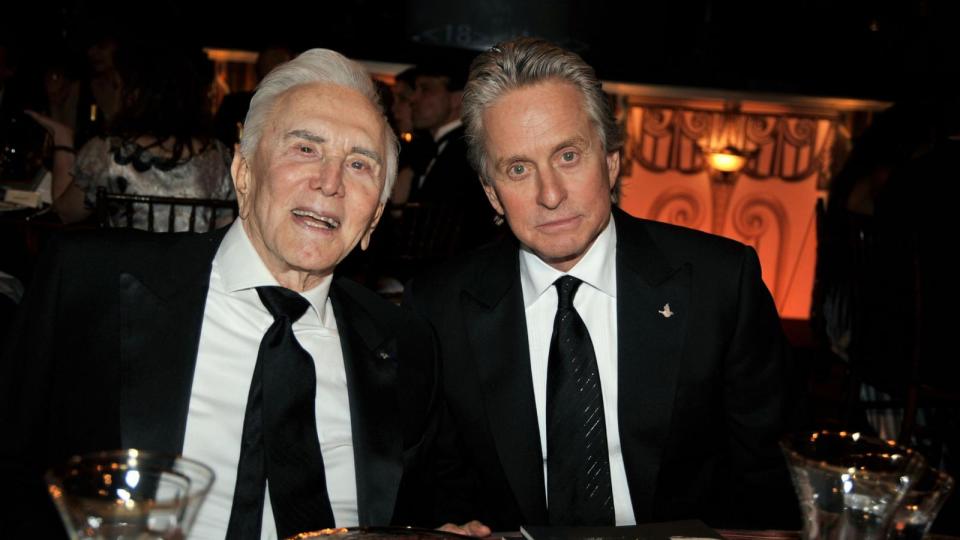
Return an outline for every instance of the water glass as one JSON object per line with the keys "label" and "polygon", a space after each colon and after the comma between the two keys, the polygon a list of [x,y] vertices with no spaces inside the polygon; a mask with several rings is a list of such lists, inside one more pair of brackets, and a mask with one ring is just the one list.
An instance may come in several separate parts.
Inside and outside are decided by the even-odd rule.
{"label": "water glass", "polygon": [[214,479],[214,472],[205,465],[183,457],[128,449],[73,457],[65,463],[50,469],[46,476],[48,490],[72,539],[123,540],[181,539],[185,538]]}
{"label": "water glass", "polygon": [[803,518],[803,536],[808,540],[885,540],[894,515],[911,486],[921,475],[926,465],[924,459],[917,453],[889,442],[855,433],[845,432],[819,431],[788,436],[781,441],[781,448],[786,458],[801,507]]}

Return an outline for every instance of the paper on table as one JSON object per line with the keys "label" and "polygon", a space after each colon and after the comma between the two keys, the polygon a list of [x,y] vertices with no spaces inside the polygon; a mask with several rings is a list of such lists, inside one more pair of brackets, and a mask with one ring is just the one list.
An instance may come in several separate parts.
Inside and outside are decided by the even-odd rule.
{"label": "paper on table", "polygon": [[52,204],[52,174],[50,171],[46,171],[43,175],[35,190],[40,194],[41,201],[48,204]]}
{"label": "paper on table", "polygon": [[31,191],[12,189],[5,189],[3,201],[4,202],[24,207],[35,208],[40,206],[41,198],[39,193],[35,191]]}

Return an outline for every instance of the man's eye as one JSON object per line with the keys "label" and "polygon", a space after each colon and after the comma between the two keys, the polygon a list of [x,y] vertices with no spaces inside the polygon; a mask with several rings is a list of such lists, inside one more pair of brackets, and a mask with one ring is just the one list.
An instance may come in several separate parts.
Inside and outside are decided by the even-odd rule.
{"label": "man's eye", "polygon": [[351,162],[349,166],[354,169],[360,171],[366,170],[370,168],[368,164],[363,161],[356,160]]}
{"label": "man's eye", "polygon": [[311,147],[307,145],[299,145],[298,147],[298,151],[305,154],[310,154],[314,153],[314,149]]}
{"label": "man's eye", "polygon": [[511,165],[509,172],[512,176],[520,176],[526,172],[526,167],[522,164],[519,163]]}
{"label": "man's eye", "polygon": [[563,162],[570,163],[574,162],[578,159],[579,155],[576,151],[570,150],[563,152],[560,157]]}

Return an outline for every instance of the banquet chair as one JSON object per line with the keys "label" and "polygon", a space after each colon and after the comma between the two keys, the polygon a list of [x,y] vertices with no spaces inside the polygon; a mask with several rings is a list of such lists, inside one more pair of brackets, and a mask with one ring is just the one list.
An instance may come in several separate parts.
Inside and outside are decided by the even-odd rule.
{"label": "banquet chair", "polygon": [[[206,232],[227,225],[238,216],[237,200],[187,198],[109,193],[101,186],[97,191],[95,210],[96,219],[101,227],[133,228],[136,211],[145,211],[147,218],[146,230],[157,233],[156,220],[157,209],[167,208],[167,231],[174,231],[177,214],[174,210],[178,208],[189,208],[188,232]],[[122,208],[122,215],[116,216]]]}

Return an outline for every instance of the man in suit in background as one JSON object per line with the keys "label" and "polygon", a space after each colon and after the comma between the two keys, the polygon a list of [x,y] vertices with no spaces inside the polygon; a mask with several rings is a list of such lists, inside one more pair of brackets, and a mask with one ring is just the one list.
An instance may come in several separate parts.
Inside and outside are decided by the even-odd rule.
{"label": "man in suit in background", "polygon": [[414,91],[410,101],[413,128],[429,131],[435,144],[435,153],[424,169],[413,180],[408,201],[421,203],[448,210],[450,215],[460,217],[459,251],[476,247],[492,239],[498,233],[493,223],[494,216],[476,179],[476,175],[468,161],[464,127],[461,118],[461,107],[464,87],[468,70],[465,63],[452,58],[444,58],[418,65]]}
{"label": "man in suit in background", "polygon": [[332,51],[315,48],[273,71],[259,86],[246,117],[246,128],[232,170],[241,216],[230,228],[203,235],[157,235],[115,231],[61,238],[44,257],[0,365],[0,431],[6,435],[0,453],[0,471],[15,500],[2,506],[4,530],[12,535],[51,537],[62,531],[42,483],[43,470],[75,453],[124,448],[183,454],[210,465],[218,476],[193,528],[195,537],[274,538],[336,525],[430,524],[421,516],[422,458],[433,430],[436,365],[429,327],[358,285],[334,276],[335,267],[357,244],[366,249],[396,175],[397,145],[368,74],[357,64]]}
{"label": "man in suit in background", "polygon": [[787,412],[784,388],[786,348],[775,307],[764,285],[755,250],[734,241],[674,226],[633,218],[612,206],[619,176],[622,136],[592,68],[575,54],[540,40],[522,39],[500,44],[475,60],[462,102],[470,155],[493,209],[507,220],[513,236],[414,280],[406,292],[405,303],[432,323],[439,341],[445,409],[440,432],[441,517],[451,522],[477,518],[495,530],[516,530],[521,524],[608,525],[700,517],[713,526],[785,525],[776,518],[786,512],[787,526],[795,526],[796,504],[777,444]]}

